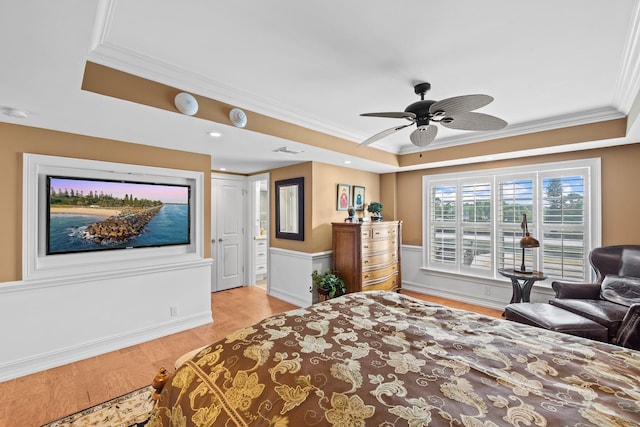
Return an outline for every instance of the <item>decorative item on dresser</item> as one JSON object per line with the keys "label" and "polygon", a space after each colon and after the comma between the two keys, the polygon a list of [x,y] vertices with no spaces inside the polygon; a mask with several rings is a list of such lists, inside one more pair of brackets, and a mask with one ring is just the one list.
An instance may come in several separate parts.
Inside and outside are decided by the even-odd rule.
{"label": "decorative item on dresser", "polygon": [[347,293],[356,292],[363,290],[388,290],[399,291],[401,287],[401,258],[400,254],[402,227],[402,221],[382,221],[380,222],[358,223],[333,223],[333,268],[345,282]]}
{"label": "decorative item on dresser", "polygon": [[382,221],[383,218],[381,214],[383,208],[383,204],[379,202],[370,202],[367,209],[372,215],[371,216],[371,220],[374,221]]}

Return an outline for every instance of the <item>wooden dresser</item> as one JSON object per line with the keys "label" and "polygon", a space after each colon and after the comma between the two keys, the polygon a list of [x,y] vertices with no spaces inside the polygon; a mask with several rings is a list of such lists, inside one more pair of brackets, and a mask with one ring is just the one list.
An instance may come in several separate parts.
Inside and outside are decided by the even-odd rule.
{"label": "wooden dresser", "polygon": [[344,281],[348,293],[364,290],[388,290],[399,291],[401,287],[401,253],[402,221],[383,221],[381,222],[349,223],[332,223],[333,235],[333,268]]}

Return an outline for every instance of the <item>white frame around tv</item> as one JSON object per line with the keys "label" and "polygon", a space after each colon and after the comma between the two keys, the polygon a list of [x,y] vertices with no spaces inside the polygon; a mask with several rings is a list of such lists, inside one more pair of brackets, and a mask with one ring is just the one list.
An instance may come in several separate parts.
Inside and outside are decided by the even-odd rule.
{"label": "white frame around tv", "polygon": [[[23,158],[23,221],[22,280],[65,278],[75,278],[85,280],[89,278],[111,277],[115,274],[125,274],[130,271],[143,274],[145,270],[154,271],[158,268],[170,268],[203,259],[203,226],[204,176],[202,172],[61,157],[24,153]],[[192,203],[190,223],[190,244],[163,247],[137,248],[118,250],[46,255],[46,175],[67,176],[94,179],[122,180],[157,183],[187,185],[191,187]]]}

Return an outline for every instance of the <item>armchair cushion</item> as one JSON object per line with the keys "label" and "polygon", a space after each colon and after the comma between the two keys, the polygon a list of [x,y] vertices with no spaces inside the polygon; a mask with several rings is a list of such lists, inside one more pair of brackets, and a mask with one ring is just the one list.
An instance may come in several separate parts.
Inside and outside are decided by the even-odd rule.
{"label": "armchair cushion", "polygon": [[600,296],[602,299],[629,307],[635,303],[640,303],[640,278],[634,277],[628,277],[613,275],[607,275],[603,281]]}
{"label": "armchair cushion", "polygon": [[640,252],[638,249],[638,245],[634,247],[628,247],[623,250],[622,255],[621,262],[621,266],[618,274],[622,276],[640,277]]}
{"label": "armchair cushion", "polygon": [[629,307],[608,301],[597,299],[598,300],[586,299],[560,299],[556,298],[549,301],[551,304],[587,318],[604,326],[609,330],[609,335],[611,339],[615,337]]}
{"label": "armchair cushion", "polygon": [[580,299],[599,299],[600,297],[601,287],[599,283],[578,283],[574,282],[552,281],[552,287],[555,292],[555,297],[565,299],[569,298]]}
{"label": "armchair cushion", "polygon": [[640,350],[640,304],[634,304],[629,309],[623,321],[615,341],[616,344],[629,348]]}

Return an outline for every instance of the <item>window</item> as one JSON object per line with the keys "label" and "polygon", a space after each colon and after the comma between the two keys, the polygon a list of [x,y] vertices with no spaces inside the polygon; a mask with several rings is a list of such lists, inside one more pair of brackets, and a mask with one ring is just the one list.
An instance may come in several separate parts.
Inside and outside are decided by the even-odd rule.
{"label": "window", "polygon": [[448,174],[423,177],[423,190],[425,203],[424,222],[424,266],[430,269],[484,277],[495,278],[499,268],[520,268],[523,250],[518,243],[523,236],[523,218],[525,214],[530,234],[540,241],[540,248],[525,250],[525,265],[546,273],[552,279],[587,280],[591,279],[591,269],[587,259],[590,249],[600,245],[600,162],[598,158],[576,161],[533,165],[522,167],[469,172],[464,174]]}

